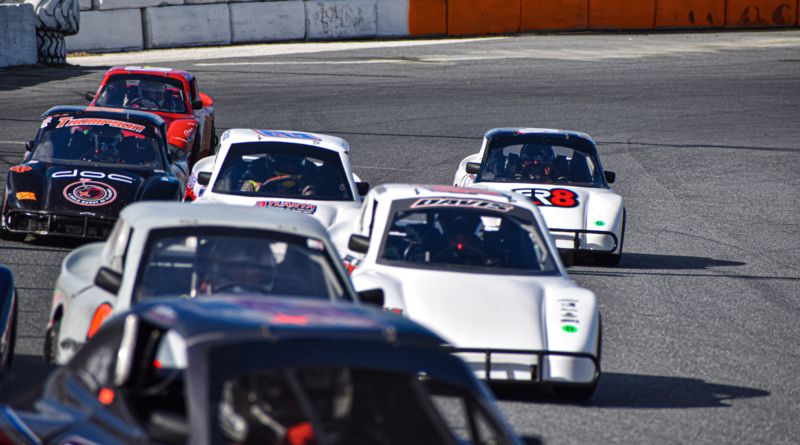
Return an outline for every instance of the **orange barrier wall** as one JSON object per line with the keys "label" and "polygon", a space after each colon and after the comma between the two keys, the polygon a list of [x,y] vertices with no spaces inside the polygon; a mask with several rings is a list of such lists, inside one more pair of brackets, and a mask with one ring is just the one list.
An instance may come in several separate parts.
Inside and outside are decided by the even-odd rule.
{"label": "orange barrier wall", "polygon": [[434,35],[442,35],[447,34],[447,0],[409,0],[409,32],[411,36]]}
{"label": "orange barrier wall", "polygon": [[656,0],[589,0],[589,15],[588,19],[589,29],[599,29],[638,30],[653,29],[654,25]]}
{"label": "orange barrier wall", "polygon": [[459,36],[465,35],[506,34],[519,32],[520,26],[520,16],[521,0],[447,0],[447,30],[449,35]]}
{"label": "orange barrier wall", "polygon": [[731,28],[764,27],[788,27],[795,26],[798,21],[798,4],[797,0],[727,0],[727,6],[726,27]]}
{"label": "orange barrier wall", "polygon": [[550,30],[584,30],[588,28],[588,18],[589,0],[521,0],[521,31]]}
{"label": "orange barrier wall", "polygon": [[726,0],[659,0],[656,5],[655,29],[686,28],[719,28],[725,26],[725,6]]}

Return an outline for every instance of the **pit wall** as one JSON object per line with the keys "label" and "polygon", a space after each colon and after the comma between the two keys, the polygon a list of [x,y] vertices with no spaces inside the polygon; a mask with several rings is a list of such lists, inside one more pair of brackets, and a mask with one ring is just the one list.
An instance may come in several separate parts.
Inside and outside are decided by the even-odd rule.
{"label": "pit wall", "polygon": [[81,0],[81,31],[75,36],[67,37],[67,50],[94,52],[300,40],[326,40],[429,36],[459,36],[505,34],[528,32],[614,30],[632,31],[759,28],[785,28],[798,26],[798,0],[282,0],[270,1],[248,0]]}

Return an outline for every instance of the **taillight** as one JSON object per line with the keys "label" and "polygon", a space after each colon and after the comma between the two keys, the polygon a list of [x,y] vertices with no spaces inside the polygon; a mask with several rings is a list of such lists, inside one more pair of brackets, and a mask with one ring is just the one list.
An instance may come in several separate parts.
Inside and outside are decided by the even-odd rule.
{"label": "taillight", "polygon": [[111,313],[113,309],[110,304],[104,303],[96,309],[91,321],[89,329],[87,335],[87,340],[92,338],[102,325],[105,320]]}

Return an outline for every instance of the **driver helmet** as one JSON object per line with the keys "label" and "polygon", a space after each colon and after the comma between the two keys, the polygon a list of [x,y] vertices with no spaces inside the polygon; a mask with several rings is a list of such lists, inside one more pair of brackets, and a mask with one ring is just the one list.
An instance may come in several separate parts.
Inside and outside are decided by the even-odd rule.
{"label": "driver helmet", "polygon": [[451,212],[442,212],[439,216],[439,221],[448,246],[461,252],[466,247],[480,247],[475,245],[477,238],[474,234],[480,220],[480,216],[471,212]]}
{"label": "driver helmet", "polygon": [[94,150],[94,160],[101,162],[116,162],[119,158],[119,149],[118,145],[124,137],[119,129],[104,126],[90,134],[93,140]]}
{"label": "driver helmet", "polygon": [[161,104],[166,96],[166,86],[163,82],[148,80],[143,80],[140,85],[141,93],[143,97],[157,103],[157,104]]}
{"label": "driver helmet", "polygon": [[210,294],[219,290],[235,292],[252,291],[271,292],[275,283],[276,273],[276,262],[269,243],[251,239],[243,239],[229,239],[209,240],[205,249],[205,276],[203,281],[204,291]]}
{"label": "driver helmet", "polygon": [[273,171],[276,176],[285,175],[289,175],[294,176],[302,174],[304,169],[305,161],[304,157],[287,153],[277,153],[271,155],[271,166]]}
{"label": "driver helmet", "polygon": [[520,151],[520,156],[522,168],[529,174],[534,177],[540,177],[549,175],[552,170],[552,165],[555,155],[551,146],[544,144],[525,144]]}

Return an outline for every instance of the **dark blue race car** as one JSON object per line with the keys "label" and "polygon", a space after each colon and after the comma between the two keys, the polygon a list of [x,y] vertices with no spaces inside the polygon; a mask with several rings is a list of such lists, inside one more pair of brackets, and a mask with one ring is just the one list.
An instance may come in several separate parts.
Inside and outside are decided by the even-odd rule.
{"label": "dark blue race car", "polygon": [[454,444],[472,443],[521,444],[501,417],[490,394],[461,360],[442,349],[441,337],[403,317],[362,307],[313,301],[229,296],[202,300],[171,300],[142,304],[108,322],[68,363],[51,375],[37,404],[38,413],[22,413],[8,407],[0,409],[0,444],[131,444],[135,443],[190,444]]}
{"label": "dark blue race car", "polygon": [[0,373],[11,365],[13,359],[16,340],[17,312],[17,295],[12,272],[7,267],[0,265]]}

